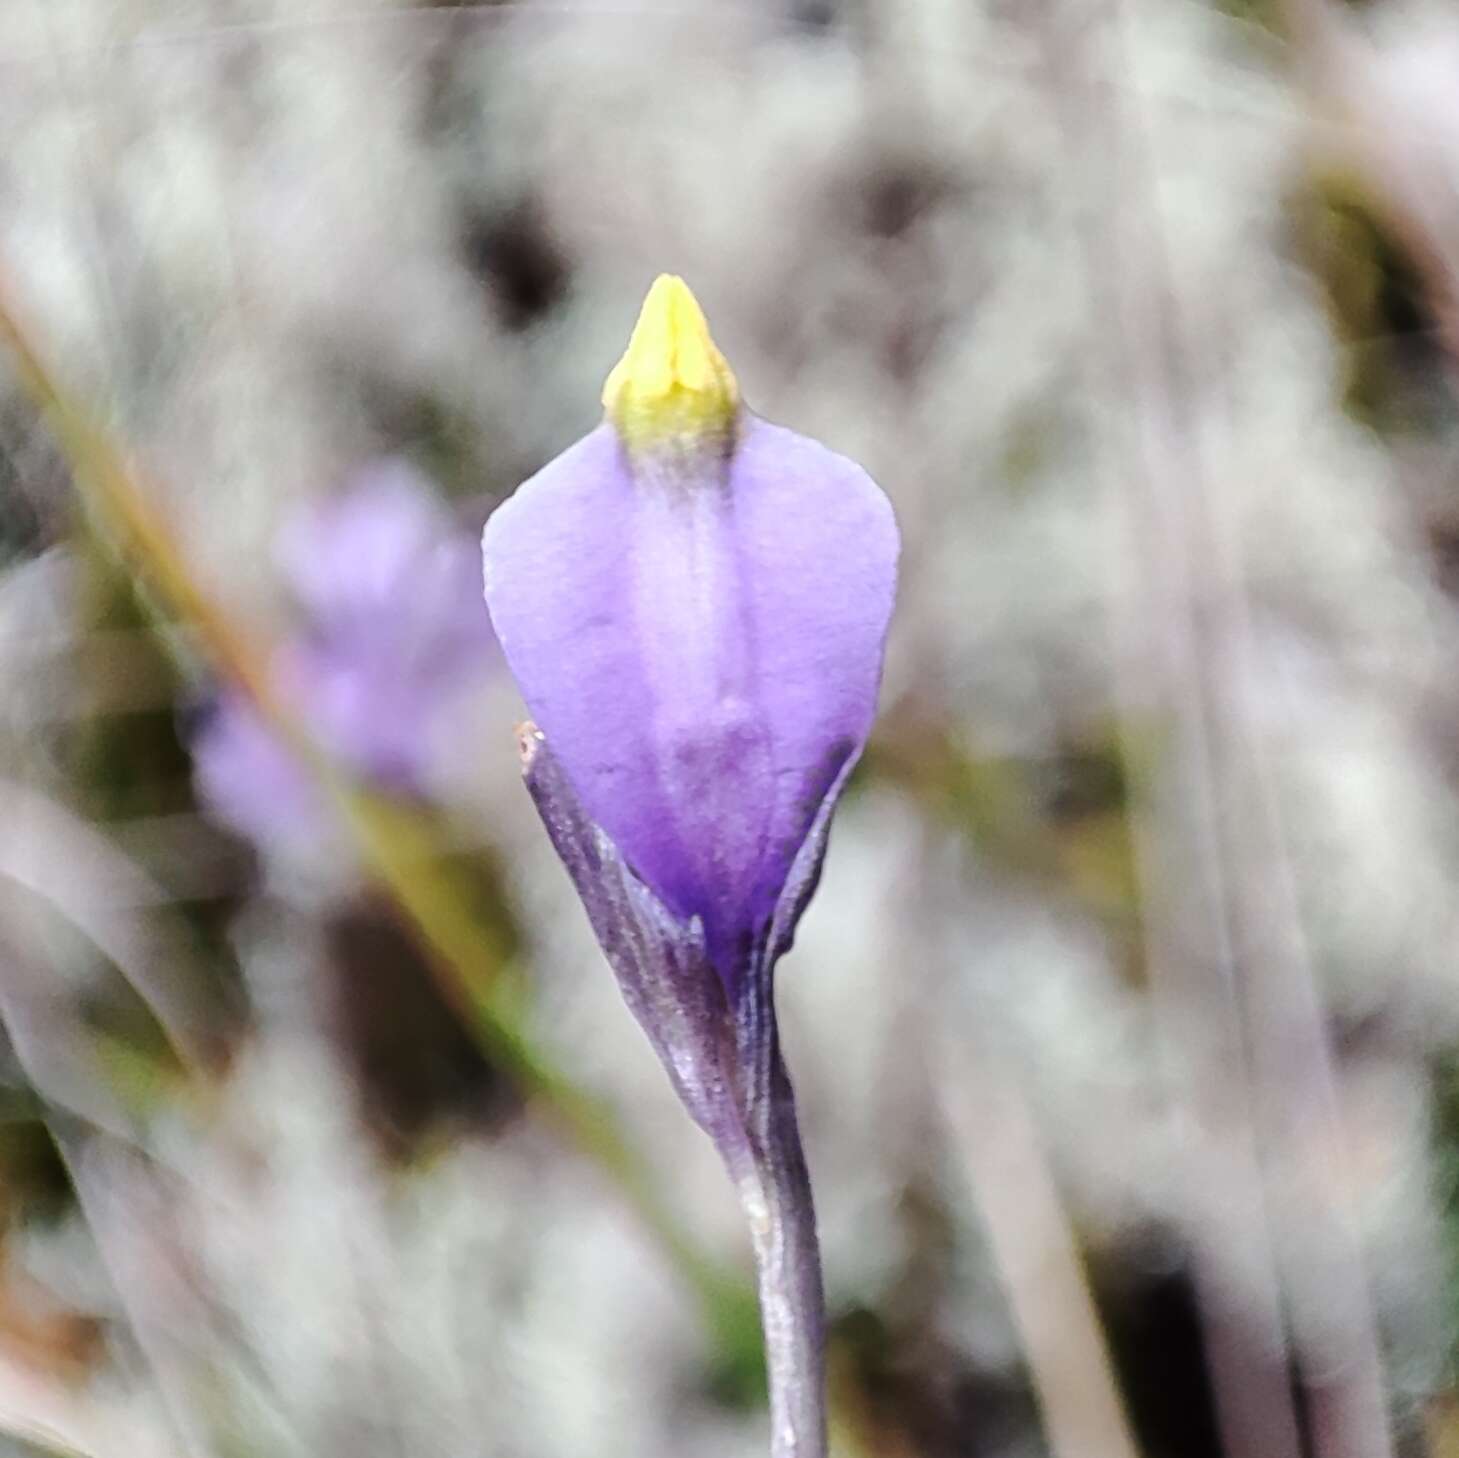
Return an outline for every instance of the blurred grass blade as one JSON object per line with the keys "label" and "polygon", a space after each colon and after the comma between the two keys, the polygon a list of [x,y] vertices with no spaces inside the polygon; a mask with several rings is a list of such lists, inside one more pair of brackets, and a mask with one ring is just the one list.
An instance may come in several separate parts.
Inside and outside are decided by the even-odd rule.
{"label": "blurred grass blade", "polygon": [[167,905],[166,893],[106,835],[56,801],[12,780],[0,778],[0,800],[8,809],[0,831],[0,877],[47,902],[107,958],[145,1002],[178,1055],[196,1063],[209,1062],[211,1010],[192,990],[197,984],[195,952],[179,929],[157,916]]}

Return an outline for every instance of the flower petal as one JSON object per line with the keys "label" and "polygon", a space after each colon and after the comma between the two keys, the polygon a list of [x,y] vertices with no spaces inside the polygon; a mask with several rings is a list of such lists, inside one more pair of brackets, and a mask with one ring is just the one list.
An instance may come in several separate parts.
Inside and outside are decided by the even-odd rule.
{"label": "flower petal", "polygon": [[875,716],[884,642],[894,602],[899,539],[891,507],[883,492],[860,466],[805,436],[751,417],[731,465],[731,488],[748,597],[760,697],[770,729],[775,794],[762,873],[756,888],[755,916],[762,925],[776,905],[798,852],[829,793],[861,753]]}
{"label": "flower petal", "polygon": [[434,545],[451,537],[451,523],[428,481],[406,462],[391,457],[358,469],[345,491],[295,514],[281,533],[278,547],[282,568],[296,598],[320,631],[336,636],[375,632],[409,608],[413,577]]}
{"label": "flower petal", "polygon": [[635,489],[611,427],[602,426],[574,445],[527,482],[488,519],[483,539],[486,595],[497,637],[533,718],[543,728],[590,818],[603,828],[642,877],[680,914],[689,913],[682,897],[669,893],[682,854],[648,741],[649,694],[633,614],[630,548]]}
{"label": "flower petal", "polygon": [[814,442],[745,415],[732,453],[687,448],[652,469],[636,456],[631,467],[610,427],[596,430],[533,478],[488,523],[484,545],[489,603],[496,630],[524,697],[589,815],[675,915],[701,916],[714,965],[732,987],[767,927],[798,850],[828,792],[863,745],[874,712],[882,650],[894,589],[897,536],[887,499],[859,467]]}
{"label": "flower petal", "polygon": [[195,728],[192,743],[195,778],[199,800],[213,818],[259,846],[304,847],[319,839],[328,809],[306,772],[249,702],[230,693],[213,702]]}

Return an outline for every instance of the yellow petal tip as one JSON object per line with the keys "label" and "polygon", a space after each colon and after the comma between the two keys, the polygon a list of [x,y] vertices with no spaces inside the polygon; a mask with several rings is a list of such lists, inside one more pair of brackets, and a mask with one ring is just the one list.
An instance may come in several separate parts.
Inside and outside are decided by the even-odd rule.
{"label": "yellow petal tip", "polygon": [[733,424],[739,408],[739,390],[734,375],[712,340],[705,316],[691,290],[680,277],[660,274],[647,294],[624,355],[606,378],[602,397],[607,416],[629,448],[726,433]]}

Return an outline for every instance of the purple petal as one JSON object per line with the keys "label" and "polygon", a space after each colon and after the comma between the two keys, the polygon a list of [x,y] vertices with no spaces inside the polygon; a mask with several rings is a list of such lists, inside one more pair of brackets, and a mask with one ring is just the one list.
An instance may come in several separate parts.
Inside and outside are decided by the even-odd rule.
{"label": "purple petal", "polygon": [[330,644],[372,654],[447,662],[455,655],[478,653],[490,643],[489,629],[479,605],[479,567],[474,544],[461,535],[427,479],[404,461],[384,460],[356,472],[345,492],[309,509],[288,525],[280,537],[280,559],[295,597],[308,618],[312,635]]}
{"label": "purple petal", "polygon": [[499,638],[525,699],[586,808],[635,870],[677,915],[702,917],[715,965],[732,984],[761,938],[795,857],[827,792],[864,743],[873,718],[883,642],[893,600],[897,535],[887,499],[859,467],[812,441],[747,416],[732,456],[671,459],[662,473],[630,469],[609,426],[598,429],[530,480],[488,523],[485,541],[488,601]]}
{"label": "purple petal", "polygon": [[375,787],[406,794],[421,792],[438,727],[460,703],[465,690],[478,681],[481,662],[461,662],[446,673],[427,660],[403,660],[385,653],[355,651],[332,644],[293,645],[281,656],[276,676],[288,700],[295,705],[305,727],[331,755]]}
{"label": "purple petal", "polygon": [[359,470],[343,493],[312,506],[288,523],[279,540],[279,558],[291,588],[303,609],[320,624],[346,626],[362,619],[374,619],[399,607],[398,591],[420,554],[449,533],[449,523],[424,479],[404,461],[386,460]]}
{"label": "purple petal", "polygon": [[192,740],[195,782],[200,802],[216,820],[257,845],[296,845],[312,841],[319,833],[326,809],[307,773],[248,702],[230,695],[217,701]]}
{"label": "purple petal", "polygon": [[[480,601],[479,564],[474,543],[460,533],[424,478],[403,462],[385,460],[356,473],[348,490],[299,514],[280,535],[280,555],[305,619],[301,631],[282,646],[270,667],[276,691],[322,748],[374,787],[406,794],[421,792],[434,729],[494,662],[494,640]],[[202,732],[195,747],[201,791],[219,816],[261,843],[302,832],[318,811],[303,772],[260,719],[244,705],[228,701]]]}
{"label": "purple petal", "polygon": [[771,732],[776,791],[765,874],[757,888],[756,915],[766,918],[774,908],[797,854],[829,793],[861,753],[875,716],[884,642],[894,602],[899,539],[889,501],[856,463],[793,431],[752,418],[732,463],[731,484],[758,659],[758,679]]}
{"label": "purple petal", "polygon": [[490,517],[484,539],[487,599],[496,633],[532,714],[550,738],[555,757],[573,781],[590,817],[603,827],[638,871],[675,910],[688,915],[683,894],[670,891],[681,855],[648,737],[649,692],[634,619],[630,573],[634,487],[611,428],[603,425],[558,457]]}

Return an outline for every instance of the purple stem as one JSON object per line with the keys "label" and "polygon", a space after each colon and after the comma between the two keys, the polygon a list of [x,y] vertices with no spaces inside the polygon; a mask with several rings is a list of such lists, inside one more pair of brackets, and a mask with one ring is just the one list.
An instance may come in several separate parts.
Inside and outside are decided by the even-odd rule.
{"label": "purple stem", "polygon": [[625,864],[606,835],[587,816],[539,730],[528,725],[520,731],[525,781],[618,980],[626,1002],[655,1048],[688,1112],[716,1143],[738,1193],[751,1229],[765,1347],[772,1430],[771,1458],[825,1458],[827,1447],[825,1404],[824,1305],[813,1199],[797,1123],[793,1091],[781,1054],[773,1003],[773,972],[818,877],[839,776],[807,836],[763,945],[753,952],[731,1002],[707,952],[700,924],[679,922]]}
{"label": "purple stem", "polygon": [[797,1122],[793,1091],[774,1037],[762,1066],[768,1080],[768,1097],[754,1100],[748,1130],[749,1144],[736,1149],[722,1147],[749,1223],[757,1266],[757,1285],[765,1347],[772,1435],[771,1458],[824,1458],[827,1453],[824,1300],[813,1198]]}

